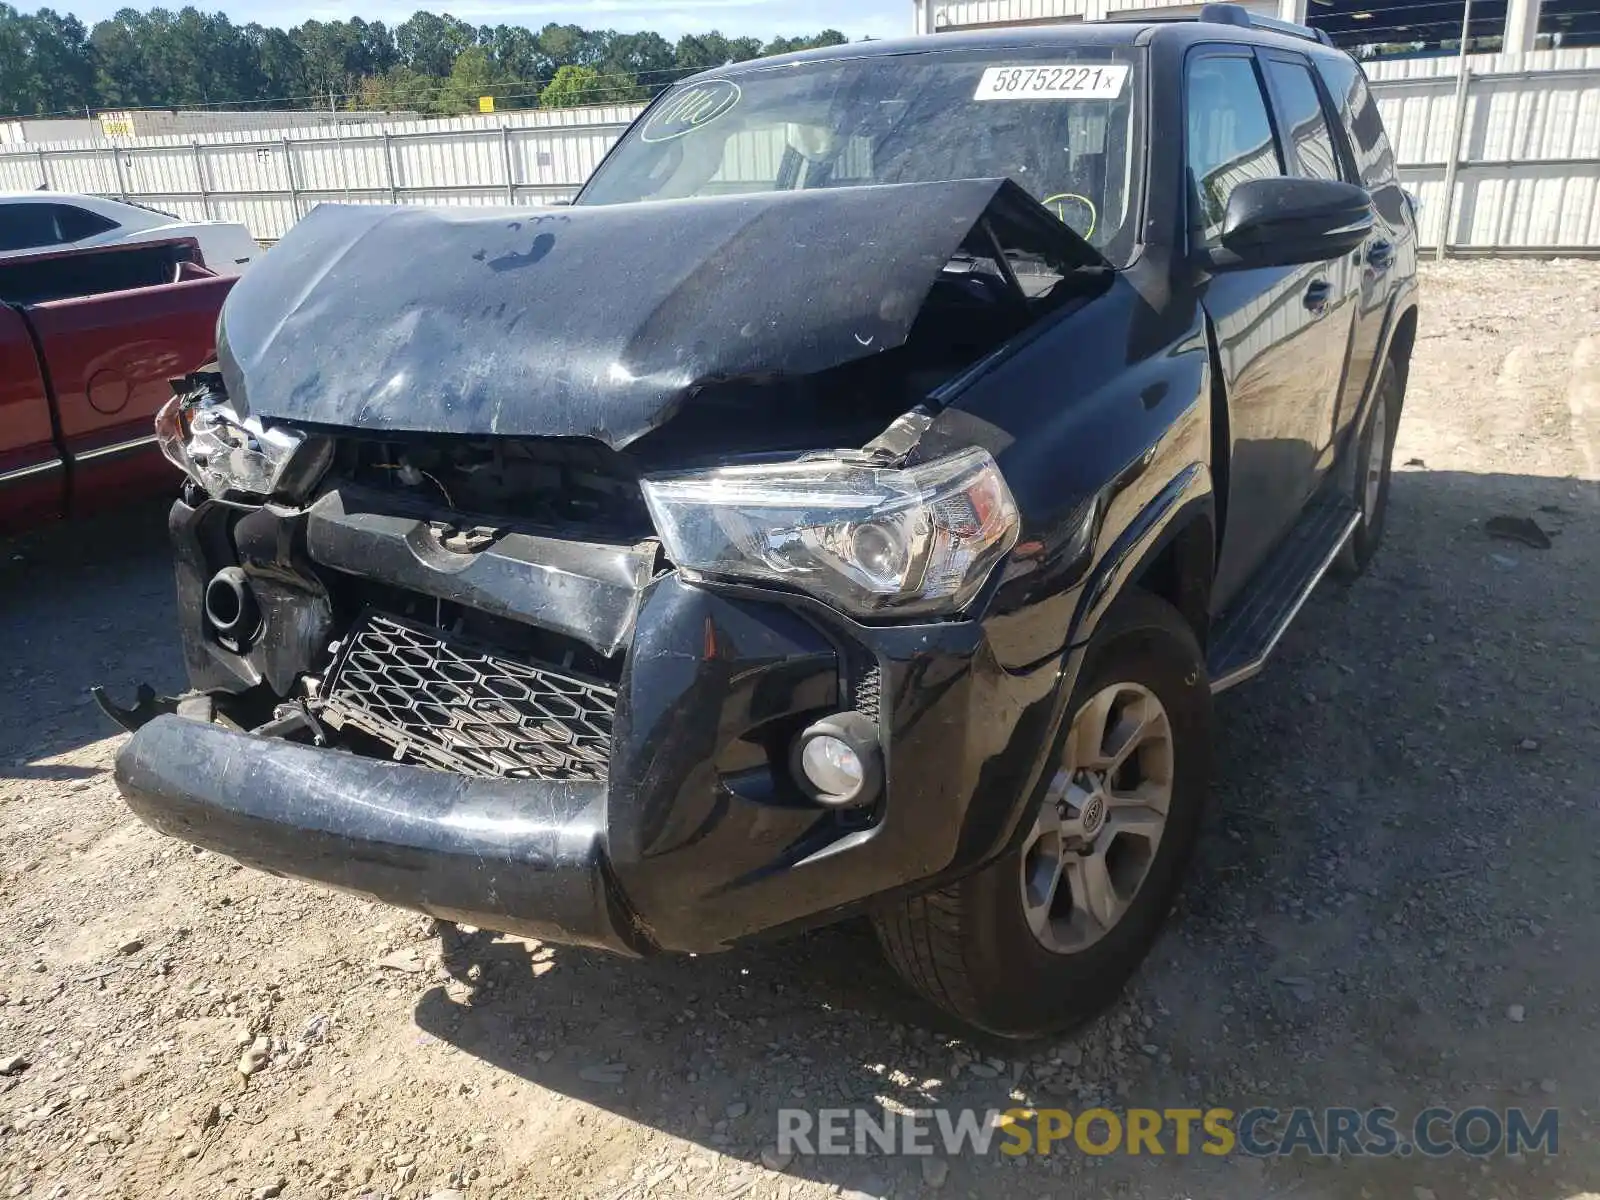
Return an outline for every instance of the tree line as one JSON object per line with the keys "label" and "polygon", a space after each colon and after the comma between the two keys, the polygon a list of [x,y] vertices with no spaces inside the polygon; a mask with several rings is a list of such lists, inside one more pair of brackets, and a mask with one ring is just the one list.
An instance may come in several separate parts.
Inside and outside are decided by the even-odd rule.
{"label": "tree line", "polygon": [[391,29],[381,21],[309,21],[288,30],[255,24],[236,25],[220,12],[124,9],[92,26],[45,7],[30,15],[0,1],[0,115],[67,115],[101,109],[183,106],[408,110],[444,116],[477,110],[479,96],[494,95],[497,108],[628,102],[649,98],[677,79],[727,62],[846,42],[839,31],[768,41],[713,32],[670,41],[653,32],[621,33],[552,23],[537,31],[517,25],[475,26],[449,15],[421,11]]}

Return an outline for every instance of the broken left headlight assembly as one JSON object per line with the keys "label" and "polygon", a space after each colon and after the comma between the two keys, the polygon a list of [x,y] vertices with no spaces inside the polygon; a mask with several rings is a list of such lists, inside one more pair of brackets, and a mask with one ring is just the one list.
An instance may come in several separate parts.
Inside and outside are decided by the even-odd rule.
{"label": "broken left headlight assembly", "polygon": [[983,449],[971,449],[930,462],[898,469],[845,452],[778,463],[730,466],[707,471],[650,477],[642,481],[646,500],[668,556],[685,577],[776,585],[799,590],[857,617],[952,615],[968,606],[1018,540],[1019,520],[1015,503],[994,459]]}
{"label": "broken left headlight assembly", "polygon": [[255,505],[271,499],[293,502],[304,500],[333,460],[333,440],[279,427],[266,427],[256,416],[240,416],[216,388],[203,386],[174,395],[156,415],[155,430],[162,453],[216,501]]}

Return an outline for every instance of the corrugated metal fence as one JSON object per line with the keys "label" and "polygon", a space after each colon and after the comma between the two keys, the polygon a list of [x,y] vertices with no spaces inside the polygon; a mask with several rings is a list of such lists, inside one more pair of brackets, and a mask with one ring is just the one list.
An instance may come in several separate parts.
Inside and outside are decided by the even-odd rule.
{"label": "corrugated metal fence", "polygon": [[0,152],[0,191],[36,189],[114,195],[190,218],[243,221],[260,240],[275,240],[319,202],[498,205],[547,203],[571,198],[640,109],[636,105],[523,111],[491,116],[278,131],[216,133],[201,139],[176,135],[8,148]]}
{"label": "corrugated metal fence", "polygon": [[[177,136],[0,148],[0,191],[39,188],[122,196],[188,217],[242,220],[259,239],[275,240],[318,202],[461,204],[536,204],[571,198],[639,109],[634,106],[609,106],[356,126],[331,133],[325,128],[259,133],[219,133],[202,140]],[[1600,51],[1545,51],[1525,55],[1472,56],[1465,105],[1457,118],[1454,59],[1426,59],[1380,64],[1368,70],[1406,183],[1420,198],[1423,244],[1436,245],[1449,212],[1448,247],[1464,251],[1522,250],[1600,252]],[[1457,141],[1461,147],[1452,203],[1444,202],[1446,166]]]}
{"label": "corrugated metal fence", "polygon": [[[1373,91],[1392,141],[1402,180],[1421,200],[1421,238],[1425,245],[1436,246],[1448,212],[1447,247],[1471,251],[1516,250],[1600,252],[1600,49],[1469,56],[1469,83],[1458,122],[1455,58],[1401,60],[1368,67]],[[1451,202],[1445,198],[1446,177],[1453,146],[1460,143]]]}

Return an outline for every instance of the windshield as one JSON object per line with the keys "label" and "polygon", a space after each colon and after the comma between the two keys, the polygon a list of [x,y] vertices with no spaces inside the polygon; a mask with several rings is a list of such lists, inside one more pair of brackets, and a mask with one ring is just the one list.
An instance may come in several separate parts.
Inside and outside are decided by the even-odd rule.
{"label": "windshield", "polygon": [[627,134],[585,188],[579,203],[602,205],[765,191],[1008,177],[1014,180],[1115,263],[1126,262],[1133,238],[1135,185],[1130,127],[1139,81],[1134,50],[1126,46],[1073,45],[859,57],[753,70],[683,84],[667,92]]}

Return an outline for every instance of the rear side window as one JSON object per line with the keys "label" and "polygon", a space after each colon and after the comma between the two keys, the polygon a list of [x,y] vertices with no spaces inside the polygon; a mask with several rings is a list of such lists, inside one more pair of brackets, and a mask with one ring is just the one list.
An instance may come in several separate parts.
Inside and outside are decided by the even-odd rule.
{"label": "rear side window", "polygon": [[61,205],[57,208],[57,222],[62,239],[66,241],[77,241],[104,233],[118,227],[118,223],[98,214],[71,205]]}
{"label": "rear side window", "polygon": [[1341,175],[1333,139],[1319,95],[1308,66],[1303,63],[1274,57],[1267,60],[1266,66],[1283,115],[1286,147],[1296,174],[1309,178],[1338,181]]}
{"label": "rear side window", "polygon": [[1207,55],[1190,61],[1186,83],[1187,125],[1187,162],[1198,212],[1192,223],[1202,229],[1205,240],[1213,244],[1219,237],[1229,197],[1236,186],[1245,181],[1283,174],[1266,103],[1251,57]]}
{"label": "rear side window", "polygon": [[1363,75],[1355,63],[1348,58],[1317,55],[1316,64],[1344,124],[1363,185],[1372,191],[1394,180],[1394,158],[1381,118]]}
{"label": "rear side window", "polygon": [[15,251],[55,245],[63,240],[58,232],[56,216],[57,205],[27,202],[0,205],[0,251]]}

